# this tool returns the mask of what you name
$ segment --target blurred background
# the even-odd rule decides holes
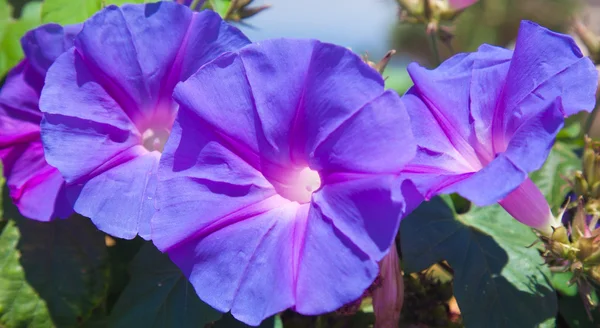
[[[390,49],[398,50],[386,71],[388,86],[402,92],[412,85],[404,69],[410,61],[416,61],[423,65],[434,66],[435,60],[430,47],[430,39],[425,31],[425,25],[403,23],[400,18],[400,7],[397,0],[256,0],[252,5],[272,4],[271,8],[236,24],[254,41],[278,37],[291,37],[314,38],[348,47],[360,54],[368,53],[370,59],[376,62]],[[510,47],[516,36],[520,20],[525,19],[532,20],[554,30],[572,34],[570,28],[573,15],[579,15],[587,26],[595,32],[600,32],[600,0],[481,0],[468,8],[453,21],[445,23],[455,36],[451,41],[451,47],[454,52],[475,51],[480,44],[485,43]],[[448,47],[440,45],[439,49],[442,60],[452,55]]]
[[[424,25],[403,24],[400,19],[400,7],[397,0],[254,0],[252,6],[271,4],[271,8],[235,24],[253,40],[257,41],[270,38],[288,37],[314,38],[348,47],[360,54],[368,53],[370,58],[375,61],[382,57],[390,48],[399,51],[390,64],[387,73],[390,86],[401,91],[410,85],[404,72],[405,65],[412,61],[431,66],[435,63],[430,48],[430,40],[426,34]],[[557,31],[570,32],[570,20],[575,13],[583,13],[583,19],[596,32],[600,32],[600,0],[482,0],[468,8],[452,22],[447,22],[455,37],[451,41],[454,52],[473,51],[483,42],[503,46],[510,46],[516,36],[520,20],[525,19],[532,20]],[[15,8],[14,16],[19,16],[23,7],[27,0],[8,0]],[[440,55],[443,59],[450,56],[451,52],[448,47],[440,46]]]

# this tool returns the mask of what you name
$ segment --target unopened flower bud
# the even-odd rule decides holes
[[[472,5],[479,0],[429,0],[433,12],[435,10],[439,12],[439,17],[443,20],[452,20],[461,12],[468,7]]]
[[[555,229],[551,237],[545,242],[547,242],[546,246],[548,250],[550,250],[554,256],[561,258],[568,258],[572,249],[570,246],[567,229],[563,226]]]
[[[592,238],[579,238],[579,239],[576,244],[578,250],[577,257],[580,261],[592,254],[593,250],[593,243],[591,239]]]
[[[390,252],[379,262],[381,281],[381,286],[373,290],[372,295],[373,306],[375,315],[375,328],[396,327],[399,321],[404,298],[404,288],[403,277],[400,268],[396,246],[392,245]]]
[[[600,198],[600,181],[597,181],[591,186],[590,191],[590,196],[593,198]]]
[[[594,182],[600,181],[600,154],[598,154],[598,150],[594,150],[595,152],[594,162],[594,166],[592,168],[593,171],[590,172],[590,178],[588,178],[589,181]]]
[[[589,237],[590,235],[586,220],[587,216],[586,212],[584,209],[581,199],[578,204],[577,209],[572,222],[571,229],[571,240],[576,243],[581,238]]]
[[[570,248],[565,244],[557,242],[552,242],[550,245],[549,250],[556,256],[560,258],[565,258],[569,256],[569,254]]]
[[[479,0],[397,0],[397,1],[401,7],[401,16],[402,20],[411,23],[425,23],[427,26],[427,33],[437,32],[440,22],[453,20],[466,8],[477,2]]]
[[[579,250],[577,254],[577,258],[582,261],[584,265],[591,265],[600,264],[600,240],[597,238],[592,236],[579,239],[576,245],[577,249]]]
[[[600,216],[600,200],[592,199],[587,202],[585,206],[585,211],[591,215],[596,216]]]
[[[575,175],[574,182],[574,190],[577,195],[584,196],[584,197],[588,195],[589,189],[588,183],[585,178],[583,173],[580,171],[576,171],[574,175]]]
[[[595,242],[593,249],[592,249],[590,254],[584,259],[584,264],[592,266],[600,265],[600,249],[599,245]]]
[[[478,0],[449,0],[450,6],[452,8],[455,10],[461,10],[466,8],[478,2]]]
[[[567,228],[563,226],[561,227],[557,227],[554,231],[552,235],[552,241],[561,243],[566,244],[570,243],[569,242],[568,233]]]
[[[590,148],[586,141],[586,146],[584,150],[583,157],[583,175],[592,183],[596,182],[595,179],[594,172],[595,174],[596,159],[596,155],[593,149]]]
[[[589,186],[595,186],[600,180],[600,143],[586,136],[585,139],[585,145],[583,155],[583,174]]]
[[[508,213],[520,222],[538,230],[546,236],[550,236],[553,232],[552,228],[557,220],[553,216],[549,206],[545,198],[539,189],[530,179],[526,179],[520,186],[509,194],[502,200],[499,203]]]
[[[397,0],[397,1],[401,8],[402,14],[408,17],[412,17],[416,18],[425,16],[425,0]]]

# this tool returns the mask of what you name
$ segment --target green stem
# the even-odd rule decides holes
[[[437,40],[437,32],[431,32],[430,35],[432,50],[434,57],[436,66],[440,65],[441,61],[438,47]]]

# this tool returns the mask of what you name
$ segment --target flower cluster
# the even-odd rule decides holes
[[[175,1],[139,5],[109,6],[78,26],[45,25],[28,33],[22,40],[26,57],[9,75],[0,93],[0,154],[12,199],[24,216],[41,221],[67,217],[74,211],[90,218],[100,230],[117,237],[131,239],[138,235],[152,242],[180,268],[204,302],[251,325],[288,308],[310,315],[333,311],[359,298],[378,276],[383,279],[375,309],[395,322],[402,292],[396,250],[390,250],[402,219],[424,200],[442,193],[458,193],[479,205],[498,203],[518,220],[545,233],[552,230],[553,216],[542,194],[526,175],[543,165],[565,116],[593,108],[598,78],[593,63],[583,56],[571,38],[523,21],[514,51],[486,45],[473,53],[456,55],[432,71],[411,63],[408,70],[415,84],[403,97],[385,88],[382,75],[346,48],[313,40],[277,39],[253,43],[210,10],[195,12]]]

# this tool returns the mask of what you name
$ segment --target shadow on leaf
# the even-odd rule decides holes
[[[9,326],[17,326],[28,325],[38,327],[73,327],[83,322],[102,301],[106,294],[108,278],[107,254],[103,236],[89,220],[75,215],[68,219],[49,222],[40,222],[23,218],[8,197],[8,190],[4,185],[3,192],[4,217],[8,221],[0,236],[0,253],[4,254],[5,265],[0,268],[0,289],[4,291],[0,297],[0,323],[5,323]]]
[[[556,295],[548,280],[549,272],[535,248],[527,248],[535,237],[529,228],[519,223],[507,214],[498,205],[482,208],[475,208],[463,215],[456,215],[451,202],[438,197],[424,203],[401,223],[401,245],[404,268],[406,272],[418,272],[442,260],[446,260],[454,270],[454,293],[460,308],[464,324],[468,327],[532,327],[552,323],[557,313],[557,304]]]

